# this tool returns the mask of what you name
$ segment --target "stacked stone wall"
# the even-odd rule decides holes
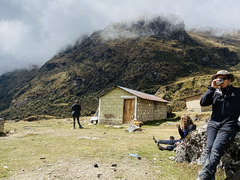
[[[116,88],[110,91],[105,95],[100,98],[101,99],[100,112],[100,119],[99,123],[102,124],[122,124],[123,122],[123,113],[124,99],[120,97],[123,96],[133,96],[133,95],[119,88]]]
[[[137,105],[137,120],[140,121],[144,122],[150,120],[155,120],[166,119],[167,117],[167,104],[162,102],[152,101],[138,98]]]

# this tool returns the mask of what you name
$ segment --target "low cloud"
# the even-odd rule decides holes
[[[34,64],[42,65],[51,58],[64,47],[75,42],[82,34],[90,34],[97,30],[103,29],[111,23],[127,21],[130,19],[135,19],[147,15],[159,15],[169,13],[179,15],[185,22],[186,29],[201,28],[210,28],[208,27],[223,29],[240,29],[239,18],[240,13],[239,9],[240,5],[240,1],[232,0],[227,1],[219,0],[184,0],[180,1],[174,0],[141,0],[143,1],[135,0],[90,0],[86,1],[80,0],[10,0],[0,0],[0,59],[1,63],[0,70],[0,75],[5,72],[24,67],[30,66]],[[122,34],[130,37],[135,35],[128,32],[121,32]]]
[[[111,40],[121,38],[134,38],[146,36],[156,35],[159,33],[171,34],[175,29],[178,29],[185,30],[185,27],[183,19],[181,19],[181,17],[177,15],[172,14],[152,15],[154,14],[150,15],[146,15],[141,17],[139,17],[136,19],[126,21],[117,23],[112,23],[105,28],[105,29],[101,31],[101,35],[104,40]],[[157,21],[162,24],[162,27],[165,23],[166,27],[163,28],[165,29],[159,29],[159,27],[155,27],[156,23],[156,21]],[[155,25],[150,26],[153,22]],[[167,32],[162,32],[164,31],[169,31]]]

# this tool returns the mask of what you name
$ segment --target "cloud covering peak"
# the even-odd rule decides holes
[[[20,68],[31,66],[32,64],[42,65],[57,53],[63,47],[69,44],[73,44],[82,34],[90,34],[96,30],[104,29],[108,25],[113,22],[120,22],[138,18],[147,15],[159,15],[169,13],[179,15],[184,21],[187,29],[208,27],[225,29],[232,28],[240,29],[239,16],[240,1],[231,0],[227,1],[219,0],[184,0],[180,1],[176,0],[141,0],[143,1],[135,0],[90,0],[86,1],[80,0],[10,0],[0,0],[0,60],[1,64],[0,69],[0,75],[5,72]]]

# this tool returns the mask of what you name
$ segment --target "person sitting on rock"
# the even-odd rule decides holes
[[[197,180],[214,180],[215,178],[216,169],[225,150],[235,137],[237,133],[238,129],[238,120],[240,113],[240,105],[239,101],[240,97],[240,88],[233,87],[230,83],[234,81],[234,75],[226,70],[219,70],[216,74],[212,76],[212,83],[208,88],[205,94],[201,97],[200,104],[202,107],[212,105],[212,114],[207,126],[207,144],[205,150],[205,156],[204,160],[203,167],[199,172]]]
[[[196,125],[193,122],[189,115],[184,114],[184,115],[181,116],[181,128],[179,123],[175,126],[178,128],[179,135],[181,136],[181,139],[175,140],[173,136],[170,136],[170,140],[157,140],[153,135],[153,139],[155,143],[157,143],[159,150],[172,150],[177,147],[178,144],[190,133],[194,130],[196,129]],[[159,144],[168,144],[171,146],[162,146]]]

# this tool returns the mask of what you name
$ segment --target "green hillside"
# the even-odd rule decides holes
[[[172,88],[172,86],[177,86],[179,78],[191,78],[208,74],[212,74],[221,69],[225,69],[237,71],[239,66],[240,40],[238,34],[221,37],[212,36],[210,32],[185,32],[183,22],[177,26],[164,19],[158,17],[151,20],[141,20],[126,24],[122,23],[110,25],[103,30],[97,31],[88,37],[87,36],[73,46],[68,47],[43,65],[38,71],[31,72],[17,71],[22,75],[17,75],[18,78],[10,78],[12,83],[8,84],[9,79],[5,79],[6,74],[0,77],[0,90],[2,95],[0,99],[0,117],[7,119],[22,119],[26,118],[31,119],[37,115],[41,118],[47,118],[47,116],[63,117],[69,117],[71,104],[77,99],[81,101],[82,107],[83,115],[89,115],[95,112],[98,105],[98,97],[103,93],[115,86],[119,85],[152,94],[155,94],[158,90],[158,95],[172,101],[176,98],[174,93],[164,89],[174,89],[179,92],[179,88]],[[208,84],[204,81],[195,85],[192,91],[188,91],[190,96],[193,92],[204,91],[204,87]],[[9,77],[15,77],[17,72],[11,72]],[[104,35],[111,33],[115,35],[110,38]],[[176,102],[174,108],[182,108],[183,106],[176,107]],[[132,37],[124,36],[127,34]]]

